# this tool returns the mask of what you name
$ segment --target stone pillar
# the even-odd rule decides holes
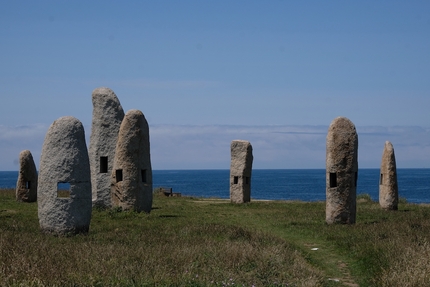
[[[232,203],[241,203],[250,202],[251,186],[251,178],[253,158],[252,150],[252,146],[249,141],[239,140],[235,140],[231,142],[231,154],[230,177],[230,199]]]
[[[379,192],[379,201],[380,205],[383,209],[390,210],[398,210],[398,190],[397,175],[395,155],[393,146],[391,142],[386,141],[384,147],[381,163],[380,173]]]
[[[37,198],[38,204],[38,214],[40,227],[44,232],[58,234],[72,234],[88,232],[90,223],[92,210],[90,169],[88,152],[85,140],[84,128],[81,122],[73,117],[63,117],[53,122],[46,134],[42,150],[39,173],[38,192]]]
[[[92,118],[92,126],[90,138],[89,153],[91,173],[92,193],[92,197],[93,205],[108,208],[112,206],[111,199],[111,176],[115,153],[116,144],[120,126],[124,116],[124,111],[115,93],[110,88],[96,88],[92,94],[93,111]]]
[[[358,136],[354,124],[348,119],[344,117],[338,117],[332,121],[328,130],[326,148],[326,222],[329,224],[337,223],[350,224],[354,224],[356,220],[356,191],[358,167],[358,163],[357,159],[358,153]]]
[[[19,158],[20,168],[17,182],[16,187],[16,200],[24,202],[35,202],[37,199],[37,192],[38,176],[36,168],[31,152],[28,150],[24,150],[19,154]]]
[[[111,186],[112,204],[116,207],[122,207],[124,210],[133,209],[138,212],[143,211],[147,213],[151,212],[153,195],[152,186],[152,172],[150,156],[150,152],[149,129],[148,124],[142,112],[138,110],[129,110],[126,114],[121,124],[117,142],[113,170],[111,176]]]

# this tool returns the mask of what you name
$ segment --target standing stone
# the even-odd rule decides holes
[[[48,131],[45,138],[42,150],[40,164],[38,188],[38,216],[41,229],[45,232],[57,234],[73,234],[83,232],[88,232],[90,223],[92,207],[91,196],[91,187],[90,170],[88,152],[85,140],[84,129],[82,123],[74,117],[63,117],[53,122]]]
[[[251,178],[253,158],[252,150],[252,146],[249,141],[239,140],[235,140],[231,142],[231,154],[230,177],[230,199],[232,203],[243,203],[250,202],[251,186]]]
[[[329,224],[337,223],[352,224],[356,222],[356,191],[358,167],[358,137],[354,124],[348,119],[344,117],[338,117],[332,121],[329,127],[327,136],[326,157],[326,222]]]
[[[28,150],[24,150],[19,154],[19,158],[20,168],[17,182],[16,187],[16,200],[24,202],[35,202],[37,199],[37,188],[38,176],[36,168],[31,152]]]
[[[379,201],[380,205],[383,209],[390,210],[398,210],[398,190],[397,175],[395,155],[393,146],[391,142],[386,141],[384,147],[381,163],[380,173],[379,196]]]
[[[116,149],[111,181],[111,186],[112,202],[113,206],[120,207],[124,210],[133,209],[138,212],[142,211],[149,213],[152,207],[152,172],[150,156],[150,152],[149,129],[148,124],[142,112],[138,110],[131,110],[126,113],[120,127]]]
[[[111,207],[111,176],[115,153],[116,144],[120,126],[124,116],[124,111],[115,93],[110,88],[96,88],[92,94],[93,111],[92,122],[92,126],[90,138],[89,153],[91,172],[92,196],[93,205],[101,207]]]

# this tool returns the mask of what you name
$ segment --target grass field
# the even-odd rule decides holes
[[[39,231],[37,212],[37,203],[21,203],[15,201],[14,190],[0,190],[0,285],[5,286],[275,286],[430,286],[430,206],[401,203],[398,211],[388,212],[380,209],[379,205],[365,196],[360,196],[357,205],[357,223],[353,225],[325,225],[325,202],[254,201],[248,204],[234,205],[225,200],[183,197],[166,197],[155,194],[152,213],[148,214],[122,211],[117,209],[105,210],[93,210],[90,232],[86,235],[59,237],[44,234]]]

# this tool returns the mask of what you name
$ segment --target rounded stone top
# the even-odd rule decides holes
[[[77,129],[82,129],[83,127],[82,123],[76,118],[72,116],[63,116],[56,120],[51,124],[50,130],[54,129],[58,130],[71,131]]]
[[[19,156],[22,157],[26,157],[30,155],[31,155],[31,154],[30,150],[24,150],[20,152]]]
[[[115,93],[110,88],[106,87],[101,87],[94,89],[92,93],[93,98],[94,96],[98,96],[113,95],[111,94],[115,95]]]
[[[348,131],[346,130],[355,131],[355,126],[352,122],[352,121],[345,117],[340,116],[340,117],[335,118],[331,123],[329,129],[331,129],[335,128],[339,130],[343,130]]]

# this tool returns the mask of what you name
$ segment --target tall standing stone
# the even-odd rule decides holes
[[[250,202],[251,186],[251,178],[253,158],[252,150],[252,146],[249,141],[239,140],[235,140],[231,142],[231,154],[230,177],[230,199],[232,203],[243,203]]]
[[[393,147],[392,142],[386,141],[384,147],[381,163],[380,173],[379,194],[379,201],[380,205],[383,209],[390,210],[398,210],[398,190],[397,173],[395,156]]]
[[[35,164],[31,152],[28,150],[24,150],[19,154],[19,158],[20,168],[18,178],[16,186],[16,198],[18,201],[29,202],[35,202],[37,199],[37,188],[38,176]]]
[[[111,188],[112,202],[113,206],[120,207],[125,210],[132,209],[138,212],[142,211],[149,213],[152,207],[152,172],[150,156],[150,152],[149,129],[148,124],[142,112],[138,110],[131,110],[126,113],[120,127],[116,149],[111,181]]]
[[[38,188],[38,214],[40,227],[45,232],[59,234],[71,234],[84,232],[88,232],[91,218],[92,205],[91,198],[91,187],[90,170],[88,152],[85,140],[84,129],[82,123],[74,117],[63,117],[53,122],[48,131],[45,138],[42,150],[40,164]]]
[[[111,207],[111,176],[115,153],[116,144],[121,123],[124,117],[124,111],[116,95],[111,89],[102,87],[94,90],[92,94],[93,111],[92,120],[92,126],[90,138],[89,153],[91,171],[92,197],[93,205],[101,207]]]
[[[356,222],[356,191],[358,167],[358,137],[354,124],[348,119],[344,117],[338,117],[332,121],[328,130],[326,146],[326,222],[329,224],[337,223],[352,224]]]

